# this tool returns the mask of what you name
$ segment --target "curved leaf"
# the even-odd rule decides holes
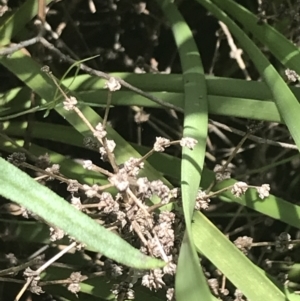
[[[5,197],[21,205],[42,218],[50,224],[60,228],[68,234],[95,251],[100,253],[116,261],[131,267],[142,269],[151,269],[157,267],[163,267],[165,263],[157,259],[146,256],[134,248],[118,236],[98,224],[90,218],[70,205],[63,199],[46,187],[39,184],[29,176],[0,157],[0,165],[1,169],[0,176],[0,194]]]
[[[284,293],[265,275],[239,250],[200,212],[196,212],[194,215],[194,222],[192,225],[194,239],[197,249],[213,263],[235,286],[241,290],[248,300],[258,301],[262,300],[283,301],[287,301],[285,293]],[[298,295],[295,300],[300,300]],[[247,271],[247,275],[245,278],[245,271]]]
[[[203,67],[201,61],[200,56],[191,31],[174,4],[170,1],[166,1],[162,2],[158,1],[165,15],[171,24],[174,37],[179,53],[183,72],[184,90],[184,127],[183,136],[196,139],[198,143],[193,151],[183,147],[182,155],[181,174],[181,191],[186,228],[186,230],[180,250],[176,275],[175,289],[176,299],[182,301],[188,299],[190,301],[197,301],[201,298],[208,301],[213,299],[204,276],[195,248],[191,232],[192,213],[194,209],[196,197],[201,178],[205,155],[207,132],[208,122],[207,93]]]

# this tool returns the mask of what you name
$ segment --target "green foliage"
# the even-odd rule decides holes
[[[198,258],[207,259],[227,277],[231,283],[251,301],[271,300],[278,301],[282,300],[298,301],[300,297],[285,288],[256,266],[228,240],[226,236],[201,213],[193,214],[198,187],[208,188],[214,180],[216,174],[204,166],[208,124],[208,114],[284,123],[299,149],[300,143],[300,92],[299,88],[290,88],[256,44],[249,37],[249,33],[262,44],[287,68],[293,68],[299,75],[299,49],[273,27],[266,24],[258,25],[258,18],[250,11],[230,0],[197,0],[203,7],[226,25],[255,66],[264,82],[260,82],[205,76],[201,59],[190,29],[173,2],[166,0],[158,3],[172,30],[181,61],[182,75],[168,74],[145,74],[115,73],[110,75],[126,80],[132,85],[184,110],[184,124],[183,137],[194,137],[199,142],[194,150],[183,149],[181,159],[165,154],[155,154],[148,159],[140,175],[152,180],[161,180],[171,188],[171,184],[163,177],[168,176],[181,185],[183,211],[186,229],[179,255],[175,290],[178,301],[216,300],[208,286]],[[53,192],[36,182],[23,172],[0,158],[0,195],[20,204],[87,245],[88,249],[96,251],[129,267],[151,269],[164,265],[161,261],[143,255],[115,234],[111,233],[71,206]],[[0,63],[21,80],[26,86],[6,91],[1,97],[0,121],[3,121],[3,132],[9,136],[19,137],[14,142],[22,145],[27,123],[12,120],[31,109],[30,94],[33,90],[41,99],[34,111],[46,110],[56,97],[56,86],[42,71],[40,64],[21,50],[8,57],[0,57]],[[238,204],[278,220],[287,225],[300,229],[300,207],[272,194],[264,200],[259,200],[255,189],[249,189],[245,195],[236,198],[227,188],[237,182],[232,179],[214,185],[212,191],[223,191],[218,195],[222,201]],[[93,75],[77,75],[72,78],[63,78],[61,85],[68,94],[77,97],[80,109],[93,126],[103,120],[91,107],[105,107],[108,93],[104,89],[105,81]],[[62,107],[61,98],[53,109],[68,122],[69,126],[36,122],[31,134],[35,138],[41,138],[82,148],[82,138],[90,136],[89,128],[71,111],[67,112]],[[66,156],[32,143],[27,150],[36,156],[48,153],[52,162],[60,164],[60,171],[66,176],[83,184],[108,184],[106,177],[97,173],[85,170],[77,163]],[[36,1],[29,0],[0,27],[0,45],[7,45],[36,13]],[[47,229],[37,222],[25,223],[21,221],[13,222],[8,219],[0,219],[1,224],[15,223],[16,239],[28,243],[49,243]],[[149,150],[129,143],[112,128],[107,126],[108,137],[116,142],[117,147],[114,153],[117,163],[122,164],[131,157],[139,157]],[[121,90],[113,93],[111,106],[139,106],[153,108],[159,107],[156,103],[131,91]],[[109,292],[111,284],[101,279],[101,290],[97,289],[99,284],[98,280],[81,283],[82,300],[113,300]],[[137,293],[139,300],[164,300],[163,296],[138,287]],[[0,138],[0,150],[10,152],[16,151],[16,144]],[[65,272],[48,269],[43,277],[55,278]],[[74,296],[62,288],[60,295],[71,300]],[[170,204],[163,209],[170,210],[174,207]]]

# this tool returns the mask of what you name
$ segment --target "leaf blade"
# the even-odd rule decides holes
[[[70,205],[63,199],[46,187],[41,185],[36,182],[29,176],[5,160],[0,157],[0,164],[1,168],[0,177],[0,194],[5,197],[25,207],[32,212],[40,216],[50,224],[56,226],[86,245],[93,250],[98,252],[116,261],[132,267],[146,269],[164,266],[166,264],[161,261],[144,255],[130,245],[115,234],[110,232],[98,224],[90,218]]]

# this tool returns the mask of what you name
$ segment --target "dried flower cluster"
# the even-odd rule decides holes
[[[109,161],[112,166],[116,166],[113,173],[106,171],[110,184],[119,191],[115,196],[111,194],[98,185],[79,184],[76,180],[69,179],[67,189],[71,194],[71,204],[79,210],[99,215],[103,225],[116,228],[119,234],[124,236],[131,243],[137,245],[137,237],[139,241],[139,246],[142,253],[162,259],[168,263],[163,269],[156,269],[137,274],[130,280],[114,285],[112,292],[117,296],[124,295],[128,299],[134,299],[134,284],[139,278],[141,284],[151,290],[166,289],[168,301],[174,299],[174,289],[166,286],[165,278],[170,282],[170,277],[174,277],[176,269],[175,261],[177,254],[174,254],[175,234],[173,227],[175,222],[175,212],[151,210],[149,201],[156,199],[162,207],[178,197],[178,189],[169,187],[160,180],[151,181],[145,177],[138,177],[140,170],[144,168],[144,162],[137,158],[130,158],[121,165],[116,165],[113,154],[116,144],[106,138],[107,132],[104,126],[99,123],[92,132],[100,144],[99,152],[103,161]],[[159,136],[154,145],[153,150],[161,152],[167,147],[175,143]],[[129,269],[110,262],[110,273],[112,277],[119,277],[123,274],[125,268],[129,273]],[[188,148],[193,149],[197,143],[196,139],[184,138],[176,143]],[[65,233],[59,229],[50,227],[51,240],[55,241],[64,237]],[[66,110],[75,109],[76,103],[75,99],[69,97],[64,104]],[[99,167],[94,165],[92,161],[87,160],[82,162],[84,169],[95,170]],[[76,294],[79,290],[80,279],[69,285],[68,289]],[[59,173],[59,165],[54,165],[45,169],[54,175]],[[107,84],[109,91],[114,91],[116,83],[112,78]],[[204,204],[199,207],[204,208]],[[204,203],[209,202],[207,199]]]
[[[247,255],[252,246],[253,240],[251,237],[243,236],[244,237],[240,237],[235,240],[234,243],[238,249],[242,251],[245,255]]]

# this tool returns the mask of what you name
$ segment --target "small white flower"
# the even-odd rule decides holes
[[[53,164],[52,166],[45,169],[46,172],[51,173],[54,175],[57,174],[59,174],[60,165],[58,164]],[[49,175],[49,180],[54,180],[54,178],[50,176]]]
[[[65,234],[64,231],[58,228],[50,227],[50,241],[54,241],[59,240],[63,238]]]
[[[154,151],[158,152],[162,152],[164,151],[166,147],[170,146],[170,140],[162,137],[158,137],[157,136],[156,141],[153,147]]]
[[[125,191],[129,186],[128,176],[127,172],[123,169],[120,169],[118,173],[113,175],[113,176],[109,178],[110,183],[114,185],[119,191]]]
[[[299,76],[296,72],[296,71],[290,69],[286,69],[285,72],[286,77],[287,75],[288,80],[292,82],[296,82],[299,81]]]
[[[74,97],[72,96],[68,98],[63,102],[64,106],[64,109],[68,111],[73,110],[74,108],[77,104],[77,99]]]
[[[112,140],[107,140],[107,147],[109,151],[109,152],[113,153],[114,149],[115,149],[116,143]]]
[[[259,198],[263,199],[269,196],[270,186],[269,184],[264,184],[260,187],[258,187],[256,188],[259,195]]]
[[[41,71],[47,73],[51,73],[50,68],[49,66],[45,65],[42,67],[41,66]]]
[[[98,187],[99,189],[98,185],[94,184],[91,188],[89,185],[85,184],[84,183],[83,188],[85,191],[85,193],[88,198],[92,198],[97,195],[98,191]]]
[[[145,198],[151,198],[152,196],[151,188],[151,184],[147,178],[145,177],[141,177],[143,178],[138,178],[137,181],[138,190],[138,194],[143,194]]]
[[[191,150],[193,150],[195,146],[198,142],[197,140],[189,137],[184,137],[186,138],[182,138],[180,141],[180,145],[183,147],[186,147],[190,149]]]
[[[163,269],[163,271],[165,274],[174,275],[176,271],[177,265],[173,262],[170,261]]]
[[[79,186],[79,184],[77,180],[74,180],[70,179],[69,182],[69,184],[67,188],[67,191],[72,192],[78,192]]]
[[[46,171],[50,173],[57,174],[59,173],[60,165],[58,164],[53,164],[52,166],[45,169]]]
[[[177,199],[179,195],[179,188],[174,188],[170,190],[170,198],[172,198]]]
[[[101,139],[105,137],[107,134],[107,133],[104,128],[102,124],[101,123],[98,123],[97,127],[96,125],[96,131],[94,132],[94,136]]]
[[[107,147],[110,153],[113,153],[114,149],[116,145],[116,143],[112,140],[107,140]],[[107,161],[107,155],[106,151],[104,147],[100,147],[99,149],[100,155],[101,153],[101,158],[103,161]]]
[[[88,170],[92,170],[93,166],[93,164],[91,160],[84,160],[83,163],[83,168]]]
[[[174,300],[175,292],[174,288],[168,288],[167,292],[166,293],[167,301],[171,301]]]
[[[140,168],[141,170],[144,166],[144,162],[140,162],[140,159],[131,157],[131,158],[124,163],[124,168],[126,172],[130,173],[130,175],[134,176],[134,177],[138,175]],[[139,163],[138,165],[136,164]]]
[[[121,89],[121,85],[117,79],[113,77],[110,77],[109,80],[107,80],[104,86],[104,88],[106,88],[110,90],[112,92],[116,91],[120,89]]]
[[[143,110],[141,110],[137,112],[136,113],[134,117],[134,121],[138,124],[140,124],[148,121],[150,117],[150,114],[146,114]]]
[[[231,190],[231,192],[234,196],[239,197],[244,194],[245,194],[246,190],[247,192],[248,187],[247,183],[243,182],[236,182],[233,186]]]
[[[106,161],[107,161],[107,155],[106,151],[104,147],[100,147],[99,150],[99,152],[101,156],[101,160]]]
[[[76,197],[72,196],[71,201],[72,204],[76,209],[81,210],[82,208],[82,206],[81,201],[79,197]]]

